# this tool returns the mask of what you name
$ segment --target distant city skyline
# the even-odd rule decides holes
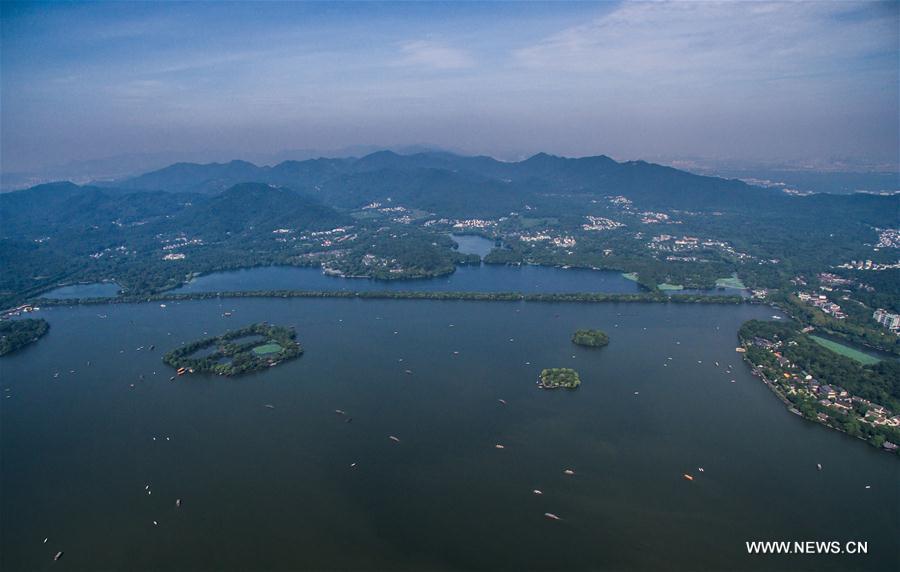
[[[0,155],[3,172],[25,171],[111,156],[148,154],[248,158],[277,154],[285,150],[430,145],[465,153],[517,159],[539,151],[571,156],[607,154],[617,159],[687,158],[821,164],[844,161],[897,167],[900,142],[900,4],[893,2],[720,3],[716,2],[588,3],[73,3],[2,3],[0,65]]]

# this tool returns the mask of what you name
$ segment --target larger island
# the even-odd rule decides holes
[[[186,372],[203,372],[229,376],[255,371],[274,366],[284,361],[301,355],[303,351],[296,339],[295,331],[291,328],[272,325],[262,322],[227,332],[220,336],[201,339],[186,344],[165,354],[163,361],[177,370],[180,375]]]

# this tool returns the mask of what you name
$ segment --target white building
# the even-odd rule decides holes
[[[882,309],[877,309],[873,314],[873,319],[893,332],[900,330],[900,314],[894,314]]]

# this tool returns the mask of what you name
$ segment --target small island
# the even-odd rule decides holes
[[[558,388],[573,389],[577,388],[581,382],[578,372],[570,368],[549,368],[542,370],[539,378],[538,385],[543,389],[554,389]]]
[[[0,356],[6,355],[37,341],[41,337],[46,334],[49,329],[49,325],[44,319],[21,319],[19,320],[6,320],[0,321]]]
[[[572,342],[578,345],[587,347],[598,348],[608,345],[609,341],[609,336],[603,331],[592,329],[579,329],[572,335]]]
[[[228,376],[251,372],[274,366],[284,361],[301,355],[303,351],[296,338],[293,328],[271,325],[263,322],[250,325],[240,329],[229,331],[220,336],[193,341],[163,355],[163,361],[177,370],[179,375],[188,372],[204,372]]]

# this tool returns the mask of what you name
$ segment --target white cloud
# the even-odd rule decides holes
[[[745,80],[795,78],[812,74],[839,74],[873,54],[895,53],[898,40],[895,10],[874,5],[843,2],[643,2],[626,4],[594,21],[561,31],[535,44],[512,52],[515,62],[526,68],[587,73],[604,73],[631,79],[644,74],[649,82],[674,78],[681,82],[692,79],[710,82],[732,79]]]
[[[440,70],[447,70],[469,68],[474,66],[475,62],[468,52],[460,49],[450,47],[436,42],[424,40],[418,40],[405,43],[400,47],[402,55],[395,63],[404,66],[417,66]]]

